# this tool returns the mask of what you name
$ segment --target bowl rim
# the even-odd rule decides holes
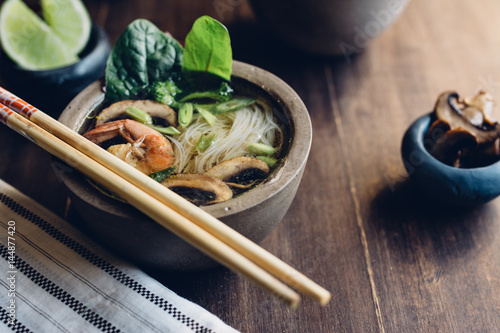
[[[275,170],[269,179],[249,191],[227,201],[207,206],[200,207],[217,218],[221,218],[239,213],[258,205],[285,189],[294,178],[300,177],[308,158],[312,142],[312,124],[306,107],[296,92],[285,82],[273,74],[263,69],[243,62],[233,61],[233,77],[248,82],[268,95],[281,108],[288,118],[292,135],[288,152],[280,166]],[[73,99],[64,110],[58,120],[74,129],[81,126],[91,111],[102,104],[104,97],[102,86],[102,80],[97,80],[91,84]],[[94,207],[99,206],[98,200],[90,201],[84,196],[82,198]]]

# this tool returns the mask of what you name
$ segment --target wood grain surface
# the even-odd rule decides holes
[[[334,296],[329,305],[323,308],[306,298],[297,310],[291,310],[223,267],[196,274],[147,271],[175,292],[202,306],[242,332],[499,332],[500,325],[500,198],[474,209],[446,208],[428,200],[409,182],[399,152],[402,137],[409,124],[418,117],[430,111],[438,94],[446,89],[454,89],[467,96],[483,88],[500,100],[500,2],[493,0],[475,2],[466,0],[412,1],[398,21],[353,59],[309,56],[288,47],[267,34],[254,17],[247,1],[219,0],[214,1],[84,0],[93,19],[106,30],[112,43],[134,18],[147,18],[179,39],[183,39],[195,19],[205,13],[227,24],[232,37],[234,58],[259,66],[279,76],[294,88],[306,104],[312,120],[314,138],[309,161],[295,200],[280,225],[260,244],[330,290]],[[6,127],[0,129],[0,177],[60,215],[78,223],[80,218],[70,206],[68,216],[66,195],[50,164],[50,156]]]

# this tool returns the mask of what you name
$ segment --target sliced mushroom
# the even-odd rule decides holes
[[[96,128],[106,122],[123,118],[126,118],[126,109],[129,107],[136,107],[148,113],[153,119],[160,120],[166,124],[158,124],[166,127],[170,125],[176,127],[178,126],[177,115],[175,111],[167,105],[151,100],[124,100],[113,104],[99,113],[96,118]]]
[[[461,112],[463,117],[467,119],[468,122],[477,127],[481,127],[483,124],[485,119],[483,113],[475,107],[467,106]]]
[[[270,169],[266,163],[258,159],[250,157],[239,156],[222,162],[209,169],[205,174],[222,180],[232,187],[241,188],[247,188],[253,185],[258,181],[264,179],[269,175]]]
[[[485,146],[480,152],[480,153],[490,157],[490,158],[493,157],[499,158],[497,157],[500,156],[500,138],[497,138],[494,142],[489,145]]]
[[[474,150],[478,145],[476,137],[467,131],[460,128],[458,129],[453,129],[446,132],[438,139],[432,152],[431,153],[434,157],[442,162],[451,166],[460,167],[461,165],[461,158],[467,154],[470,151]]]
[[[471,98],[464,98],[464,104],[477,110],[481,113],[485,122],[490,125],[494,125],[497,121],[492,117],[493,113],[494,101],[493,96],[487,92],[483,91],[479,91],[476,95]]]
[[[204,174],[178,174],[166,178],[161,184],[192,202],[194,204],[199,206],[217,203],[226,201],[232,198],[233,194],[232,190],[221,180]]]
[[[479,145],[492,142],[499,136],[500,130],[500,126],[497,122],[492,125],[487,124],[482,126],[475,126],[469,122],[467,118],[463,116],[463,103],[461,106],[458,100],[458,95],[456,92],[448,91],[441,94],[438,99],[435,106],[435,113],[437,118],[449,124],[451,129],[462,129],[475,136]]]
[[[461,167],[468,168],[472,168],[485,166],[496,162],[499,160],[500,152],[500,138],[488,145],[484,145],[475,150],[471,151],[460,159],[460,163]]]
[[[438,119],[432,123],[427,132],[425,136],[425,143],[433,145],[430,147],[425,147],[433,149],[433,147],[436,142],[443,134],[449,130],[450,130],[450,125],[446,122],[442,120]]]

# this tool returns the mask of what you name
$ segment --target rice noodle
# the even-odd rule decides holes
[[[216,115],[216,121],[214,125],[210,126],[201,115],[196,113],[193,117],[193,122],[179,135],[174,138],[169,136],[176,156],[174,165],[177,173],[203,173],[215,165],[225,160],[239,156],[254,156],[245,149],[250,143],[261,143],[273,146],[279,149],[276,145],[281,145],[283,141],[282,131],[274,119],[271,107],[258,99],[257,102],[240,110]],[[202,152],[194,151],[199,139],[202,134],[214,135],[214,141],[211,147]]]

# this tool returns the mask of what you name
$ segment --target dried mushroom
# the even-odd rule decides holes
[[[463,129],[459,128],[445,132],[436,142],[435,148],[432,154],[436,158],[446,164],[451,165],[456,167],[460,167],[461,157],[464,156],[478,146],[476,138],[469,132]]]
[[[493,141],[498,137],[500,126],[498,123],[491,124],[483,122],[477,125],[472,124],[468,118],[464,114],[464,109],[468,109],[470,111],[473,106],[467,105],[465,101],[460,101],[457,92],[445,92],[439,97],[435,107],[435,112],[437,119],[441,120],[449,124],[451,129],[456,129],[461,128],[468,131],[475,136],[479,144],[489,143]],[[483,110],[474,108],[482,114],[484,119]],[[479,95],[480,96],[488,96],[484,94]],[[474,99],[481,98],[476,96]]]
[[[222,162],[216,165],[204,173],[207,175],[220,179],[233,188],[246,188],[250,187],[260,180],[264,179],[269,175],[270,169],[266,163],[256,158],[240,156]]]
[[[200,206],[222,202],[232,198],[233,194],[232,190],[221,180],[207,175],[199,174],[179,174],[168,177],[161,184],[195,204]]]
[[[106,108],[99,113],[96,118],[96,128],[107,122],[114,120],[127,118],[126,113],[126,109],[129,107],[137,108],[149,114],[159,125],[166,126],[170,125],[176,127],[178,126],[176,112],[171,108],[165,104],[150,100],[123,100],[115,103]]]
[[[476,110],[480,110],[483,116],[484,122],[490,125],[494,125],[497,121],[492,117],[494,108],[494,100],[492,96],[488,93],[483,91],[481,91],[471,98],[468,97],[464,98],[464,102],[467,106]]]
[[[434,109],[435,120],[431,125],[426,135],[426,143],[432,142],[427,148],[434,157],[448,165],[467,168],[481,166],[494,162],[500,159],[499,149],[498,149],[500,134],[500,124],[492,118],[493,99],[489,93],[481,92],[470,98],[460,99],[457,93],[452,91],[446,91],[439,96]]]

